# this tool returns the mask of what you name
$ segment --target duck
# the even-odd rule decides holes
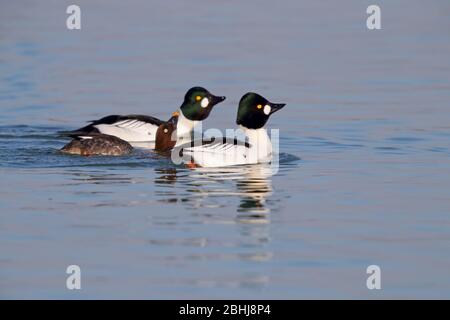
[[[62,132],[62,135],[78,139],[85,137],[92,137],[93,135],[103,134],[119,138],[131,144],[143,142],[154,142],[156,139],[156,133],[159,126],[166,122],[151,116],[130,114],[132,115],[110,115],[97,120],[92,121],[89,125],[72,131]],[[180,116],[179,123],[179,132],[186,139],[199,124],[208,117],[214,106],[225,100],[225,96],[217,96],[210,93],[207,89],[197,86],[189,89],[186,93],[182,104],[179,109]]]
[[[60,150],[62,153],[85,156],[92,156],[96,155],[107,156],[119,156],[131,154],[133,150],[133,148],[130,143],[115,136],[92,132],[94,133],[87,134],[81,137],[76,137],[62,148]]]
[[[122,156],[131,154],[135,148],[128,142],[115,136],[95,132],[80,136],[74,137],[72,141],[65,145],[60,151],[67,154],[87,156]],[[156,134],[155,151],[164,152],[170,151],[174,146],[177,141],[172,138],[176,131],[176,126],[179,115],[179,112],[174,112],[169,120],[160,124],[157,129]]]
[[[273,103],[257,93],[252,92],[248,92],[240,98],[237,114],[236,123],[244,134],[245,140],[240,140],[236,138],[215,138],[196,140],[183,144],[175,146],[173,152],[181,157],[183,162],[190,168],[199,167],[221,167],[261,163],[267,163],[272,161],[272,143],[266,129],[264,127],[270,117],[276,112],[282,109],[287,104],[281,103]]]

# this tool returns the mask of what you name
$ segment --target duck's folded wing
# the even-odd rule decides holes
[[[251,161],[250,152],[250,144],[244,141],[232,138],[216,139],[204,140],[200,142],[196,141],[181,146],[183,158],[186,162],[186,158],[195,163],[203,167],[216,167],[236,165],[249,163]]]
[[[232,148],[239,147],[248,148],[251,146],[248,142],[236,139],[237,138],[228,138],[226,137],[222,138],[218,138],[214,137],[212,138],[204,138],[201,140],[194,140],[178,146],[176,147],[186,152],[190,152],[194,150],[198,150],[204,152],[223,152],[231,150]]]
[[[150,141],[155,140],[156,131],[159,125],[160,125],[164,122],[151,116],[139,115],[127,115],[123,116],[119,115],[112,115],[93,121],[89,125],[73,131],[61,132],[62,135],[73,137],[96,133],[101,133],[116,136],[127,141]]]
[[[91,125],[107,124],[119,126],[124,127],[134,127],[139,126],[145,124],[150,124],[158,126],[164,122],[154,117],[143,115],[111,115],[105,117],[98,120],[91,121]]]

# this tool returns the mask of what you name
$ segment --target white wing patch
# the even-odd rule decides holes
[[[144,142],[155,141],[156,133],[158,126],[153,124],[134,119],[128,119],[117,122],[113,124],[99,124],[94,126],[102,133],[115,136],[126,141],[131,142]]]
[[[256,163],[256,159],[252,156],[253,151],[251,147],[246,146],[243,144],[224,143],[221,141],[213,142],[213,143],[200,146],[191,147],[185,148],[183,152],[192,157],[195,163],[203,167],[218,167],[235,165]]]
[[[118,127],[125,128],[138,128],[144,125],[148,124],[148,123],[141,121],[133,119],[128,119],[130,120],[125,120],[117,122],[112,125],[114,125]]]

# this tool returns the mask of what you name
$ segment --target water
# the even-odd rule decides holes
[[[204,1],[151,4],[145,1],[77,1],[82,9],[82,31],[67,31],[65,10],[71,1],[0,1],[0,298],[450,298],[450,157],[450,41],[449,1],[377,1],[382,9],[382,31],[368,31],[365,27],[367,1],[319,2],[293,1],[228,1],[216,4]],[[214,93],[228,96],[205,123],[205,128],[233,128],[239,96],[248,91],[257,91],[275,102],[287,102],[287,106],[269,120],[269,128],[280,128],[280,169],[276,175],[265,165],[209,170],[189,170],[151,152],[141,150],[123,158],[62,156],[57,150],[67,142],[55,133],[79,127],[88,120],[111,114],[141,113],[166,118],[179,106],[185,90],[195,85],[203,85]],[[82,271],[82,291],[68,291],[65,286],[67,265],[78,264]],[[366,289],[366,268],[373,263],[382,269],[382,291]]]

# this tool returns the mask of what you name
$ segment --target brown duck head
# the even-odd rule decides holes
[[[166,122],[165,122],[158,127],[156,134],[155,151],[168,151],[172,149],[176,143],[176,129],[178,120],[179,112],[173,112],[171,118]]]

